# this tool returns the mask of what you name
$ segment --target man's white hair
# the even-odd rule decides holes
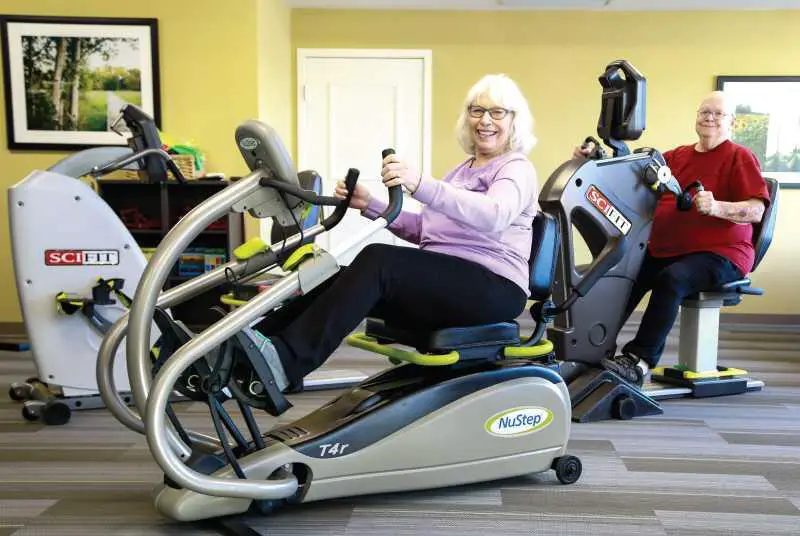
[[[730,115],[731,117],[735,117],[735,111],[734,102],[730,95],[725,92],[721,90],[716,90],[709,93],[705,96],[701,102],[701,106],[706,102],[713,99],[717,99],[721,101],[724,111]]]

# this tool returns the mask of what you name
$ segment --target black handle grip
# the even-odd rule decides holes
[[[389,205],[380,216],[387,221],[390,225],[400,213],[402,209],[402,187],[398,185],[389,188]],[[388,156],[395,153],[394,149],[390,148],[387,148],[382,151],[382,159],[384,159]]]
[[[349,203],[351,197],[354,192],[359,175],[359,170],[352,168],[350,168],[345,178],[345,185],[347,192],[346,201]]]
[[[685,211],[691,210],[693,206],[693,200],[697,192],[704,191],[704,187],[700,181],[696,180],[689,184],[680,192],[676,194],[676,202],[678,210]]]
[[[134,162],[142,161],[147,162],[153,162],[153,159],[161,159],[166,162],[166,166],[170,169],[178,182],[186,184],[187,181],[175,162],[162,148],[148,148],[134,153],[134,154],[117,159],[99,166],[95,166],[89,173],[95,177],[99,177],[122,168]],[[151,181],[154,176],[149,174],[150,164],[146,164],[145,169],[148,170],[148,177]]]
[[[148,149],[162,150],[162,143],[158,129],[153,118],[136,106],[131,104],[126,104],[120,109],[120,114],[131,134],[127,144],[136,152],[141,152]],[[167,181],[167,171],[168,167],[179,182],[186,183],[186,180],[172,160],[168,158],[164,162],[155,156],[146,156],[144,160],[144,166],[150,183],[158,183]]]
[[[608,158],[608,154],[597,139],[591,136],[588,136],[581,145],[581,149],[587,149],[589,143],[594,143],[594,149],[587,156],[587,158],[595,160]]]
[[[350,168],[345,178],[345,184],[347,191],[346,197],[338,203],[333,213],[322,221],[321,224],[326,230],[329,230],[340,222],[346,213],[350,203],[360,172],[354,168]]]

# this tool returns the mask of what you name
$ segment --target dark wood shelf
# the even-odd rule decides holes
[[[170,230],[180,216],[228,186],[229,182],[218,180],[192,180],[184,184],[173,181],[154,183],[132,180],[99,179],[98,184],[100,194],[118,215],[126,214],[122,221],[162,222],[159,228],[138,228],[132,225],[127,227],[141,248],[154,248]],[[230,213],[227,217],[226,228],[205,229],[192,243],[186,252],[198,255],[222,255],[224,250],[227,259],[231,259],[233,250],[243,242],[244,224],[243,215]],[[220,305],[220,296],[230,290],[225,284],[218,288],[210,290],[188,301],[171,308],[174,317],[188,325],[196,327],[208,326],[219,319],[219,315],[209,310],[212,305]],[[177,263],[172,274],[167,280],[167,289],[197,276],[179,276]],[[198,259],[197,265],[204,259]]]

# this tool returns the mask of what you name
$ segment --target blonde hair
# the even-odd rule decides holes
[[[491,74],[485,76],[480,80],[468,91],[456,124],[456,134],[459,143],[466,153],[474,155],[475,149],[474,141],[469,123],[468,108],[473,103],[481,96],[485,96],[495,104],[513,112],[512,121],[509,136],[509,150],[528,154],[538,142],[533,132],[534,120],[527,101],[516,83],[510,78],[504,74]]]

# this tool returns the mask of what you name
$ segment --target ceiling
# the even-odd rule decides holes
[[[523,10],[577,10],[622,11],[721,10],[755,10],[800,9],[800,0],[285,0],[289,6],[295,8],[340,9],[455,10],[463,11],[474,10],[495,10],[500,11]]]

